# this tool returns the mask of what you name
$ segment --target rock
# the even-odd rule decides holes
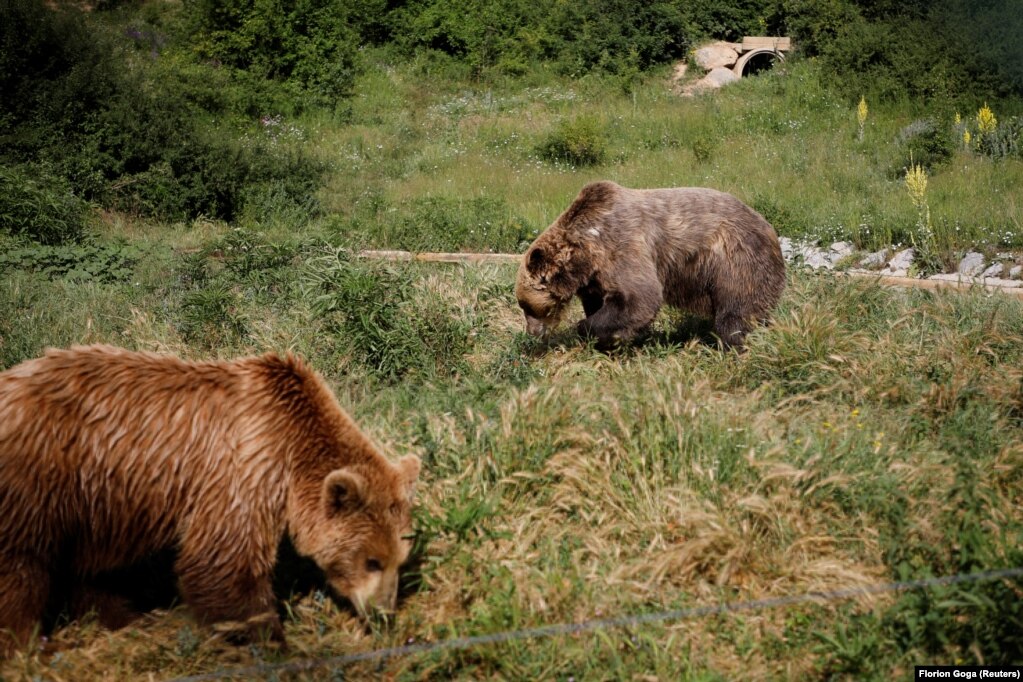
[[[1023,274],[1023,266],[1019,265],[1016,265],[1010,268],[1008,275],[1010,279],[1020,279]]]
[[[787,237],[779,237],[779,242],[781,250],[783,257],[787,260],[791,259],[793,251],[793,244],[791,239]]]
[[[915,251],[912,247],[899,252],[893,257],[889,263],[889,268],[893,270],[907,270],[912,265],[915,255]]]
[[[995,278],[1000,277],[1004,269],[1003,263],[996,263],[985,269],[981,275],[982,278]]]
[[[964,258],[960,261],[957,271],[960,274],[972,277],[980,274],[984,269],[984,256],[977,252],[971,251],[966,254]]]
[[[814,269],[833,269],[834,266],[828,254],[821,249],[814,246],[802,246],[800,252],[804,264]]]
[[[738,54],[735,48],[731,44],[721,41],[702,47],[696,50],[693,58],[695,63],[703,69],[709,71],[721,67],[729,67],[734,65],[738,59]]]
[[[908,248],[899,252],[889,261],[888,266],[880,271],[883,274],[892,276],[903,277],[907,276],[909,269],[912,265],[915,254],[914,249]]]
[[[853,245],[848,242],[842,241],[831,243],[829,255],[833,264],[851,255],[854,251]]]
[[[730,83],[739,79],[731,70],[723,67],[719,67],[714,69],[703,78],[687,85],[683,90],[682,95],[693,95],[708,91],[717,89],[728,83]]]
[[[882,266],[887,262],[889,255],[889,250],[886,248],[873,253],[869,254],[859,262],[859,266],[865,268],[876,268]]]
[[[735,81],[739,80],[739,77],[734,74],[731,70],[723,67],[719,67],[711,70],[704,78],[701,82],[706,82],[713,87],[718,88]]]

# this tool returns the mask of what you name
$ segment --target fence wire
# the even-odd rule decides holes
[[[716,615],[790,606],[807,603],[823,603],[882,593],[922,589],[958,584],[1019,577],[1023,576],[1023,566],[974,573],[886,583],[839,590],[814,592],[773,598],[723,603],[688,608],[588,620],[576,623],[564,623],[429,642],[425,642],[330,657],[274,664],[261,664],[175,678],[169,682],[203,682],[222,679],[264,677],[271,675],[306,672],[322,668],[340,668],[356,662],[377,661],[439,651],[454,650],[532,639],[546,638],[662,622],[696,619]]]

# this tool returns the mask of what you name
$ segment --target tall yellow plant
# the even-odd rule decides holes
[[[993,112],[986,103],[979,111],[976,118],[977,122],[978,131],[981,136],[985,136],[995,131],[998,123],[996,118]]]
[[[864,128],[868,113],[868,106],[864,96],[862,96],[857,107],[858,135],[859,140],[862,141],[864,136]]]
[[[928,176],[925,168],[918,164],[911,164],[905,175],[905,187],[918,213],[918,231],[920,238],[919,246],[927,248],[932,246],[933,236],[927,194]]]

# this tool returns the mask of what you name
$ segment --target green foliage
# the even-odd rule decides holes
[[[421,297],[415,288],[408,267],[390,266],[354,261],[344,250],[333,250],[328,254],[311,261],[306,272],[305,295],[315,315],[324,319],[336,342],[368,369],[373,376],[386,381],[396,381],[411,377],[427,378],[455,373],[465,367],[464,355],[470,347],[470,335],[473,325],[465,310],[440,296]]]
[[[246,336],[249,327],[247,318],[242,311],[238,294],[223,282],[214,282],[202,288],[186,294],[181,301],[179,329],[186,340],[203,348],[214,349],[235,345]]]
[[[900,156],[897,166],[893,169],[893,175],[901,175],[905,170],[915,164],[930,170],[947,163],[952,157],[959,142],[953,135],[953,128],[932,118],[916,120],[901,130],[897,140],[900,146]]]
[[[336,0],[313,0],[297,5],[276,0],[234,0],[226,3],[216,0],[189,0],[184,3],[184,9],[197,50],[204,58],[246,73],[252,77],[269,79],[293,86],[295,96],[308,98],[311,104],[333,108],[350,95],[358,68],[358,37],[349,26],[351,11],[347,3]],[[361,10],[370,11],[369,2]]]
[[[1015,116],[999,122],[998,126],[993,132],[979,136],[979,142],[978,147],[981,152],[995,159],[1000,159],[1012,157],[1023,158],[1023,117]]]
[[[36,245],[17,247],[0,254],[0,270],[25,270],[37,272],[50,278],[62,278],[67,280],[83,282],[88,281],[109,283],[126,281],[132,276],[134,267],[142,254],[140,248],[118,241],[107,243],[92,243],[61,245]]]
[[[623,75],[684,55],[690,43],[684,2],[635,3],[621,0],[602,0],[586,3],[560,2],[544,5],[521,0],[457,3],[446,0],[422,0],[404,5],[392,14],[394,40],[409,50],[426,48],[452,55],[468,63],[477,74],[493,66],[506,73],[521,74],[532,64],[543,62],[553,63],[560,72],[578,75],[594,70]]]
[[[260,95],[247,99],[209,67],[183,66],[174,54],[163,58],[158,49],[164,37],[132,27],[117,39],[132,46],[142,41],[151,46],[158,66],[125,70],[123,52],[114,44],[111,33],[72,9],[50,10],[37,3],[16,0],[0,7],[0,61],[5,97],[0,98],[0,122],[5,123],[0,141],[0,160],[12,164],[45,161],[49,170],[45,184],[56,186],[50,198],[64,194],[62,176],[74,194],[105,206],[166,219],[186,219],[199,215],[230,220],[240,217],[247,201],[264,215],[268,202],[292,217],[315,214],[316,207],[310,198],[320,182],[323,166],[301,152],[302,137],[281,136],[281,128],[260,124],[256,132],[240,139],[234,127],[207,120],[207,112],[225,114],[255,107]],[[23,189],[37,199],[24,196],[15,200],[27,208],[36,199],[46,211],[40,221],[58,207],[23,182]]]
[[[605,159],[607,154],[606,143],[606,133],[594,117],[585,115],[561,121],[535,149],[539,157],[551,162],[567,164],[571,166],[581,166],[600,165]]]
[[[51,173],[44,166],[26,165],[0,166],[0,230],[11,235],[23,236],[43,244],[56,244],[79,241],[85,233],[87,222],[87,205],[75,195],[64,179]]]

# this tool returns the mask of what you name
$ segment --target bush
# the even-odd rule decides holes
[[[603,162],[606,156],[605,134],[593,117],[581,116],[560,123],[537,148],[537,154],[543,159],[557,163],[564,163],[574,166],[582,166],[597,165]]]
[[[305,292],[316,315],[323,318],[339,344],[374,376],[387,381],[396,381],[412,376],[426,378],[458,371],[465,366],[464,356],[471,347],[472,322],[464,317],[465,312],[439,296],[424,297],[415,290],[409,266],[391,266],[355,261],[342,249],[310,261],[306,275]]]
[[[947,162],[952,158],[957,144],[950,128],[941,124],[933,119],[919,119],[901,130],[898,137],[901,153],[901,158],[897,167],[893,169],[893,174],[898,175],[915,164],[930,170]]]
[[[1023,117],[1016,116],[1000,122],[997,128],[992,132],[979,136],[979,143],[978,147],[981,152],[993,158],[1023,157]]]
[[[40,243],[50,245],[81,241],[85,233],[88,214],[86,203],[74,194],[66,181],[38,166],[0,166],[0,231],[17,236],[23,236]]]
[[[191,0],[184,3],[185,12],[197,50],[205,58],[254,76],[292,85],[296,95],[306,96],[313,105],[335,107],[351,94],[358,69],[358,37],[349,25],[352,14],[347,3],[336,0],[313,0],[298,5],[275,0]],[[370,12],[373,8],[367,6],[359,9]]]

